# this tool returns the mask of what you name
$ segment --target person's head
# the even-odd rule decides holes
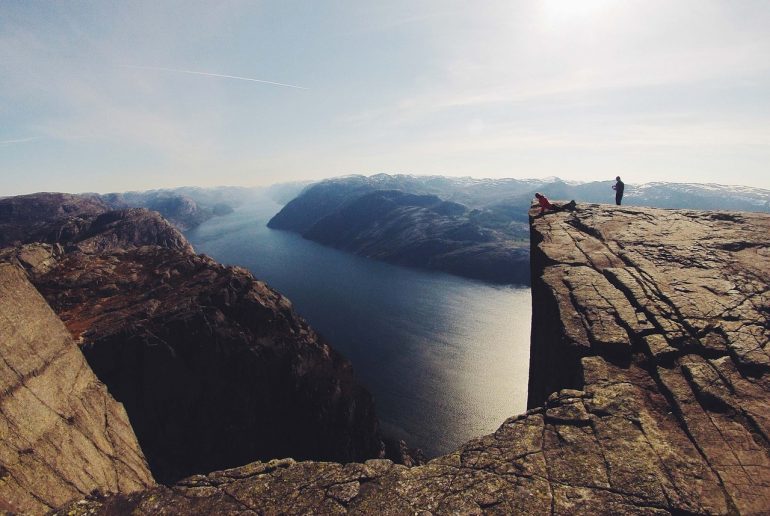
[[[542,197],[542,194],[538,193],[535,193],[535,197],[539,199]]]
[[[616,181],[620,181],[621,180],[620,176],[617,176],[616,179]]]

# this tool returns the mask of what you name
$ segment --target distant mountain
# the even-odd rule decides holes
[[[446,271],[463,276],[505,283],[525,283],[529,281],[528,264],[528,214],[535,192],[541,192],[549,198],[564,200],[574,199],[579,203],[614,203],[613,181],[578,183],[564,181],[558,178],[536,179],[486,179],[379,174],[368,177],[358,175],[329,179],[308,186],[268,222],[269,227],[297,232],[309,239],[357,254],[390,262]],[[711,209],[770,212],[770,191],[747,187],[678,183],[651,183],[640,185],[626,184],[624,204],[671,208]]]
[[[181,230],[189,230],[214,216],[214,207],[202,206],[188,196],[170,191],[150,191],[146,192],[113,193],[100,196],[111,209],[123,209],[131,207],[142,207],[159,213]],[[232,207],[226,207],[232,212]]]
[[[295,231],[312,240],[360,255],[394,263],[444,271],[463,276],[501,283],[529,284],[527,229],[524,220],[515,221],[491,210],[480,210],[452,200],[445,200],[405,177],[378,175],[371,182],[366,178],[356,177],[325,181],[312,186],[286,205],[267,225],[272,228]],[[438,182],[430,186],[430,190],[445,192],[448,185]],[[420,193],[403,191],[407,189],[416,190]]]
[[[298,182],[282,183],[266,187],[247,187],[225,186],[204,188],[200,187],[182,187],[166,189],[103,194],[87,194],[99,199],[112,209],[145,208],[156,211],[182,231],[191,229],[215,216],[220,216],[232,213],[235,208],[257,202],[266,196],[281,204],[286,203],[300,193],[310,182]]]
[[[159,213],[181,230],[187,230],[199,225],[212,217],[224,215],[232,212],[234,207],[248,202],[256,196],[255,189],[236,187],[217,187],[213,188],[181,187],[180,188],[105,194],[99,196],[111,209],[123,209],[131,207],[138,207],[150,209]]]

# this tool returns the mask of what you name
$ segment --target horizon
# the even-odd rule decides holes
[[[595,183],[614,183],[615,179],[567,180],[558,176],[540,177],[492,177],[462,176],[451,176],[436,174],[426,174],[390,173],[378,172],[370,174],[350,174],[326,177],[314,180],[293,180],[257,185],[222,184],[206,186],[187,184],[165,187],[150,187],[145,189],[125,190],[121,191],[109,190],[99,191],[95,190],[81,191],[43,190],[24,192],[5,195],[0,191],[0,198],[4,198],[45,193],[59,193],[75,195],[86,195],[93,194],[97,195],[154,192],[171,192],[182,189],[198,189],[209,190],[230,188],[239,189],[266,189],[274,186],[298,184],[312,185],[323,181],[356,177],[363,177],[370,178],[377,175],[417,177],[431,177],[453,179],[468,179],[478,181],[504,181],[508,180],[533,182],[544,181],[544,186],[553,182],[561,182],[572,185],[581,185]],[[694,182],[652,181],[641,183],[623,181],[627,187],[637,187],[657,184],[676,185],[711,186],[730,188],[747,188],[770,192],[770,188],[755,187],[736,183],[708,183]]]
[[[399,173],[497,179],[558,177],[569,182],[611,181],[618,174],[630,185],[659,182],[731,185],[770,189],[770,32],[770,5],[757,0],[738,3],[707,0],[613,2],[608,0],[487,1],[470,5],[459,1],[317,3],[231,0],[213,5],[206,2],[139,2],[124,4],[25,2],[0,5],[0,197],[43,191],[107,193],[228,184],[249,187],[332,178],[354,174]]]

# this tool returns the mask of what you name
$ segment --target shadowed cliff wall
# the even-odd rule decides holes
[[[762,514],[770,508],[770,382],[767,353],[770,310],[770,215],[657,210],[581,204],[576,212],[532,217],[534,317],[530,405],[539,405],[504,422],[495,433],[470,441],[456,451],[411,469],[383,460],[346,464],[277,460],[189,478],[172,487],[160,486],[136,495],[118,496],[70,507],[74,514],[131,511],[147,514],[168,510],[184,513],[223,511],[300,514],[400,514],[428,511],[433,514]]]

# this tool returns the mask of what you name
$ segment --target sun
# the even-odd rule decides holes
[[[541,4],[544,12],[550,18],[567,20],[574,18],[591,17],[595,16],[603,11],[612,4],[613,0],[542,0]]]

